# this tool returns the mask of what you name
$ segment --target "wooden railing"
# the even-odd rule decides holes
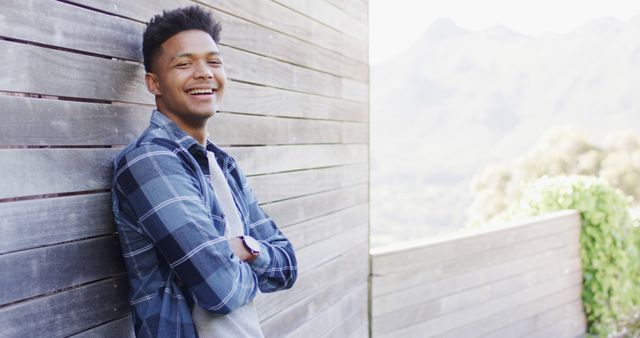
[[[581,298],[582,272],[579,252],[580,218],[576,211],[564,211],[502,228],[430,240],[403,246],[377,248],[372,250],[372,319],[372,337],[524,337],[573,337],[584,334],[586,327]]]

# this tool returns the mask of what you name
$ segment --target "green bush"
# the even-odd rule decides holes
[[[629,211],[630,197],[626,197],[621,191],[613,188],[603,180],[590,176],[559,176],[551,178],[545,176],[535,181],[524,190],[520,203],[514,206],[503,215],[510,219],[526,216],[533,216],[565,209],[574,209],[580,212],[582,220],[582,227],[580,240],[583,271],[583,301],[589,327],[589,334],[600,336],[638,335],[638,315],[640,311],[640,258],[638,250],[640,236],[637,225]]]

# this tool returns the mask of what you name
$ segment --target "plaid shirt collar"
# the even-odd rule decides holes
[[[217,156],[215,157],[226,158],[230,157],[227,153],[218,147],[208,139],[206,141],[206,149],[191,136],[178,127],[172,120],[158,110],[154,108],[150,120],[150,125],[166,130],[173,140],[193,155],[197,154],[206,156],[206,151],[211,151]]]

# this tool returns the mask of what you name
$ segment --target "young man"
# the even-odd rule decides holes
[[[206,124],[219,108],[226,84],[223,60],[218,47],[221,26],[204,9],[194,6],[166,12],[153,18],[144,33],[143,49],[147,88],[155,97],[157,109],[153,111],[149,126],[136,141],[125,148],[114,160],[113,209],[129,279],[134,328],[137,337],[258,337],[262,335],[252,301],[257,291],[270,292],[290,288],[297,278],[297,263],[292,245],[260,207],[234,159],[207,139]]]

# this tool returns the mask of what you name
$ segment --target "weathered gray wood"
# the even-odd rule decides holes
[[[461,310],[440,316],[434,316],[430,319],[393,331],[384,333],[380,333],[379,337],[403,335],[404,336],[414,336],[428,334],[428,336],[436,336],[441,333],[454,328],[477,320],[496,313],[501,312],[509,308],[516,308],[533,300],[553,294],[561,290],[571,288],[581,284],[582,280],[582,271],[577,271],[572,273],[547,280],[517,292],[501,297],[494,298],[486,302],[481,303],[477,305],[468,307]],[[378,330],[374,321],[373,331],[375,335],[378,335]]]
[[[224,99],[222,110],[232,112],[277,116],[324,119],[350,121],[368,121],[368,107],[366,103],[342,100],[342,99],[326,97],[268,87],[254,85],[231,81]]]
[[[491,284],[498,281],[530,271],[557,264],[559,260],[574,257],[579,257],[579,245],[575,243],[565,247],[546,250],[534,255],[513,258],[504,263],[498,263],[482,269],[478,269],[453,275],[449,277],[409,287],[399,283],[392,286],[396,288],[385,294],[373,297],[372,302],[372,316],[378,316],[421,303],[426,301],[453,294],[472,288]],[[372,287],[375,291],[379,287],[377,278],[373,276]]]
[[[0,203],[0,253],[3,254],[12,251],[21,250],[107,234],[112,233],[116,231],[112,218],[111,203],[111,193],[100,193],[94,194]]]
[[[93,149],[0,149],[0,156],[3,160],[0,164],[0,175],[4,178],[0,185],[0,198],[81,191],[109,189],[111,184],[112,170],[112,160],[121,149],[109,148],[97,148]],[[226,148],[238,160],[246,175],[272,173],[282,171],[326,167],[349,163],[366,162],[367,145],[302,145],[300,146],[239,147]]]
[[[571,259],[563,259],[550,266],[523,273],[485,285],[475,287],[453,294],[444,296],[414,305],[404,307],[398,310],[382,315],[373,317],[374,331],[381,334],[391,332],[412,325],[448,315],[453,315],[457,312],[484,304],[528,289],[533,285],[537,285],[564,275],[566,270],[570,273],[581,273],[579,256]]]
[[[534,337],[544,338],[549,337],[584,337],[586,332],[586,326],[585,321],[580,317],[584,317],[581,308],[573,307],[572,309],[568,309],[566,313],[565,312],[566,317],[559,319],[553,324],[545,328],[530,333],[523,337],[529,338]]]
[[[299,249],[325,239],[330,238],[350,229],[364,225],[365,226],[369,225],[368,218],[368,204],[361,204],[307,221],[297,223],[286,228],[286,234],[290,241]]]
[[[246,175],[262,174],[304,169],[325,167],[349,164],[366,163],[368,158],[367,145],[361,145],[357,144],[349,145],[290,145],[255,147],[227,147],[224,149],[235,158]]]
[[[477,336],[491,336],[490,333],[505,327],[522,321],[527,322],[531,320],[535,321],[538,315],[552,311],[569,303],[580,302],[581,298],[581,284],[571,288],[567,288],[525,304],[521,305],[515,312],[512,307],[506,310],[454,328],[440,334],[442,338],[472,337]],[[512,336],[522,336],[514,333]]]
[[[229,2],[218,0],[200,0],[196,2],[210,6],[214,9],[233,15],[285,34],[293,36],[301,40],[306,41],[321,47],[363,62],[367,62],[367,41],[361,41],[302,15],[270,1],[258,2],[247,0]],[[171,9],[185,5],[185,1],[155,0],[149,3],[145,2],[145,6],[134,4],[124,0],[117,0],[106,3],[96,0],[74,0],[73,2],[82,4],[94,8],[135,19],[146,23],[152,15],[157,14],[160,9]]]
[[[223,26],[221,44],[249,51],[293,64],[362,82],[368,82],[368,65],[345,56],[337,52],[328,50],[314,45],[314,41],[304,41],[276,31],[264,28],[253,23],[218,11],[217,15],[221,18]]]
[[[354,246],[343,252],[336,254],[334,258],[310,271],[299,273],[298,279],[295,286],[291,289],[280,292],[267,294],[260,294],[256,299],[256,306],[258,310],[258,315],[261,321],[280,315],[289,308],[303,301],[309,301],[320,290],[328,286],[341,280],[354,280],[361,277],[356,274],[351,274],[351,272],[358,271],[366,275],[363,269],[366,268],[368,249],[366,244],[362,244]],[[343,272],[336,275],[335,271]]]
[[[368,140],[368,124],[353,122],[341,122],[271,117],[218,113],[208,122],[208,129],[211,139],[218,145],[271,145],[294,144],[349,144],[353,143],[366,144]]]
[[[0,29],[3,37],[22,40],[71,49],[124,59],[142,61],[141,43],[144,25],[119,17],[111,16],[65,3],[42,0],[3,0],[3,15],[0,19]]]
[[[370,337],[369,330],[369,322],[367,321],[348,336],[350,338],[368,338]]]
[[[368,200],[368,190],[366,185],[355,185],[357,186],[330,191],[279,202],[271,203],[263,206],[263,208],[272,218],[278,224],[281,229],[285,229],[295,223],[300,222],[331,213],[348,207],[367,202]]]
[[[43,99],[9,96],[0,96],[0,104],[3,108],[3,126],[0,135],[0,144],[15,145],[96,145],[127,144],[133,141],[148,125],[151,112],[151,108],[147,106],[128,106]]]
[[[482,269],[509,261],[515,257],[532,256],[536,254],[547,250],[569,246],[576,243],[579,239],[579,230],[569,230],[569,231],[538,238],[523,242],[519,245],[493,249],[467,256],[460,257],[455,261],[431,261],[431,264],[417,267],[413,270],[406,270],[390,274],[377,276],[376,280],[377,286],[373,291],[375,296],[382,295],[398,289],[395,285],[401,285],[405,287],[415,286],[424,283],[438,280],[466,272]],[[418,269],[424,273],[418,274],[412,272]]]
[[[46,296],[37,298],[0,308],[0,325],[3,337],[54,337],[67,336],[87,329],[108,321],[125,316],[130,310],[127,300],[127,288],[126,277],[122,276],[105,280]]]
[[[111,235],[102,237],[50,246],[0,255],[0,271],[11,271],[0,280],[0,304],[5,304],[40,295],[124,273],[124,266],[117,236]]]
[[[221,52],[225,61],[225,69],[231,79],[261,84],[269,86],[313,94],[362,102],[368,102],[368,83],[348,79],[275,60],[270,58],[248,53],[231,47],[221,46]]]
[[[324,0],[341,9],[348,14],[365,24],[369,24],[368,15],[368,1],[362,1],[340,0]]]
[[[131,60],[142,61],[141,47],[143,30],[145,26],[141,23],[58,2],[48,4],[42,0],[20,1],[10,0],[6,7],[9,11],[0,22],[0,29],[6,37],[34,42]],[[367,65],[314,45],[237,18],[221,12],[217,13],[223,24],[223,44],[249,51],[336,75],[367,82],[368,78],[368,69]],[[51,26],[55,28],[56,34],[49,34]],[[176,5],[181,3],[188,4],[179,0]]]
[[[154,103],[152,95],[147,92],[146,87],[143,81],[144,73],[143,69],[139,64],[117,61],[13,42],[0,39],[0,59],[3,63],[12,65],[12,72],[0,72],[0,91],[34,93],[58,96],[101,100],[144,103],[150,104]]]
[[[117,105],[66,101],[9,96],[0,96],[0,104],[6,109],[3,131],[0,135],[0,144],[23,145],[96,145],[127,144],[133,141],[148,126],[152,108],[147,106],[131,105]],[[209,123],[210,136],[218,145],[297,144],[305,144],[368,143],[368,125],[364,123],[328,121],[219,113]]]
[[[341,297],[332,297],[340,300],[312,318],[314,319],[308,321],[303,325],[295,329],[290,335],[292,337],[321,337],[331,333],[335,328],[339,332],[340,328],[336,324],[354,312],[366,309],[366,306],[361,306],[367,302],[367,286],[365,282],[359,284],[357,288],[350,292],[347,290],[334,290],[341,293]]]
[[[130,315],[123,318],[117,319],[107,323],[100,325],[96,327],[72,336],[70,337],[79,338],[111,337],[126,338],[135,338],[135,333],[133,327],[131,315]]]
[[[544,312],[536,313],[535,315],[510,325],[502,327],[498,330],[490,332],[488,335],[496,338],[507,338],[516,336],[523,337],[530,333],[547,329],[556,323],[560,323],[566,319],[571,320],[577,317],[584,316],[582,304],[581,300],[574,300],[573,302],[557,306]],[[546,335],[543,337],[574,337],[578,335],[555,334],[553,335]]]
[[[97,148],[95,149],[0,149],[0,175],[3,179],[0,183],[0,198],[4,198],[57,193],[94,190],[109,189],[112,172],[112,166],[111,161],[119,149]]]
[[[263,203],[272,202],[340,188],[344,188],[361,183],[366,183],[368,178],[368,164],[354,164],[341,166],[297,171],[267,175],[252,176],[248,178],[248,183],[252,188],[258,200]]]
[[[377,248],[371,251],[374,258],[372,269],[373,274],[383,274],[413,268],[413,266],[404,265],[398,266],[396,262],[401,261],[410,262],[410,257],[438,257],[453,261],[460,256],[465,256],[495,248],[512,245],[515,243],[528,241],[532,239],[567,230],[580,228],[579,214],[573,210],[569,212],[563,212],[542,218],[536,219],[520,224],[506,226],[500,229],[482,230],[475,233],[428,239],[418,246],[408,246],[403,249],[385,252],[385,248]],[[422,260],[411,260],[414,264],[421,265]]]
[[[315,322],[323,311],[347,296],[354,295],[350,292],[362,288],[366,290],[366,269],[361,268],[355,271],[345,273],[346,278],[335,277],[336,282],[319,289],[315,294],[285,309],[277,315],[261,322],[262,327],[266,337],[280,337],[290,335],[297,328],[309,322]],[[358,300],[348,302],[353,304]]]
[[[312,270],[321,265],[331,260],[337,254],[344,252],[349,248],[363,244],[367,242],[368,229],[367,224],[359,224],[359,225],[337,236],[320,241],[304,247],[296,252],[296,257],[299,264],[298,269],[299,273],[305,273]]]
[[[366,293],[361,300],[356,301],[355,307],[352,313],[347,315],[342,318],[334,318],[336,325],[323,337],[330,337],[341,338],[353,336],[364,337],[368,337],[368,331],[367,334],[358,333],[362,327],[368,328],[368,316],[367,312],[368,304],[368,299]]]
[[[343,32],[356,39],[365,42],[368,38],[368,26],[356,20],[340,9],[330,4],[323,1],[312,1],[306,2],[291,0],[274,0],[274,1],[305,15],[315,20],[331,27],[339,31]]]
[[[13,66],[13,71],[0,74],[0,91],[36,93],[56,96],[73,97],[102,100],[153,104],[153,97],[147,91],[143,81],[144,70],[141,64],[122,62],[12,42],[0,39],[0,60]],[[222,47],[222,51],[227,59],[234,60],[225,64],[229,79],[238,80],[302,92],[366,102],[368,87],[366,83],[341,78],[305,68],[292,65],[228,47]],[[46,73],[48,77],[39,76]]]

